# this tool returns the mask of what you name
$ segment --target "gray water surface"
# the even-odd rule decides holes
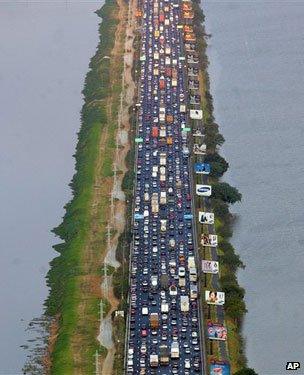
[[[70,199],[71,195],[68,184],[73,174],[74,166],[73,156],[77,138],[76,134],[80,127],[79,114],[82,103],[81,93],[90,58],[93,55],[98,42],[98,16],[93,12],[101,6],[101,1],[73,2],[63,0],[46,2],[0,2],[0,174],[1,178],[0,199],[1,204],[0,215],[1,234],[0,239],[0,302],[0,374],[19,374],[24,363],[26,352],[19,346],[26,343],[28,336],[24,331],[29,321],[42,313],[43,302],[48,293],[45,283],[45,277],[50,259],[56,255],[51,246],[58,241],[50,232],[53,227],[59,224],[64,213],[63,206]]]
[[[232,209],[239,215],[232,241],[247,267],[238,274],[240,283],[246,290],[246,302],[249,311],[245,320],[244,333],[246,340],[249,365],[262,375],[276,375],[289,373],[285,370],[286,361],[302,361],[302,368],[296,372],[304,375],[304,234],[303,230],[304,214],[304,179],[302,158],[304,150],[304,1],[211,1],[203,2],[208,32],[212,34],[209,50],[211,85],[215,108],[216,119],[226,140],[222,152],[231,165],[224,179],[238,188],[243,195],[243,202]]]

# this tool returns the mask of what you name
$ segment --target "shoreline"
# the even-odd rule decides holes
[[[228,330],[228,341],[227,339],[228,353],[232,374],[240,370],[246,368],[247,360],[245,353],[245,343],[242,333],[242,325],[246,309],[244,300],[245,290],[239,286],[237,279],[237,269],[245,267],[229,240],[232,235],[234,218],[229,209],[229,204],[233,203],[242,199],[240,194],[235,201],[229,202],[213,197],[211,205],[217,219],[215,223],[215,230],[219,237],[219,245],[216,252],[221,265],[221,269],[219,281],[221,288],[226,294],[226,300],[230,298],[230,306],[225,303],[225,316],[224,320]],[[196,17],[194,22],[196,29],[196,34],[199,40],[200,61],[202,105],[204,116],[204,120],[206,135],[207,152],[208,154],[206,158],[211,165],[211,170],[216,172],[209,180],[212,186],[216,185],[223,184],[222,177],[229,167],[229,165],[226,161],[219,153],[219,149],[224,142],[224,137],[218,132],[219,126],[215,123],[213,103],[213,98],[210,92],[210,82],[208,69],[209,61],[207,48],[209,35],[206,34],[204,8],[198,1],[195,1],[196,6],[195,13]],[[222,359],[220,353],[220,347],[217,348],[218,355],[210,354],[209,360],[216,359]],[[237,307],[233,310],[231,302],[234,302]],[[233,296],[229,297],[233,290],[237,293]],[[207,285],[211,285],[211,279],[207,281]],[[239,193],[233,187],[235,193]],[[212,318],[217,318],[214,314]],[[213,130],[209,129],[212,125]]]
[[[118,117],[121,87],[121,76],[123,69],[123,52],[125,16],[124,12],[125,4],[121,1],[107,0],[96,13],[102,19],[99,25],[99,43],[95,54],[90,61],[90,70],[87,74],[83,91],[84,103],[81,113],[81,123],[75,157],[76,163],[75,174],[70,185],[73,193],[72,199],[65,207],[66,212],[62,223],[52,231],[64,242],[53,246],[60,255],[51,261],[46,283],[50,288],[50,293],[45,303],[47,317],[56,317],[56,334],[49,333],[49,353],[47,362],[50,366],[46,373],[55,374],[87,374],[94,373],[96,367],[101,367],[108,351],[98,343],[99,318],[100,314],[99,307],[101,301],[103,306],[102,315],[111,321],[111,313],[117,306],[119,302],[110,292],[113,269],[111,257],[106,259],[107,227],[111,218],[108,208],[109,196],[113,193],[113,211],[116,223],[120,228],[110,230],[111,242],[111,250],[116,247],[117,239],[125,224],[118,216],[124,218],[124,200],[119,187],[126,171],[122,164],[128,149],[128,139],[121,133],[129,131],[124,124],[119,131]],[[107,277],[111,279],[107,286],[107,292],[100,286]],[[113,171],[112,163],[116,159],[117,165],[117,175]],[[108,267],[108,276],[101,274]],[[104,268],[105,260],[109,266]]]

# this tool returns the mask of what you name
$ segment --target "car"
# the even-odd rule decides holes
[[[172,296],[176,296],[177,294],[177,288],[173,283],[169,288],[169,294]]]
[[[149,314],[149,312],[148,307],[144,306],[143,308],[142,306],[142,315],[145,316]]]
[[[148,334],[146,327],[145,329],[142,329],[141,332],[141,336],[143,337],[147,337],[147,333]]]
[[[185,369],[190,369],[191,367],[190,359],[186,358],[188,359],[185,359],[185,363],[184,361],[185,365]]]
[[[178,270],[178,276],[181,277],[185,277],[186,273],[185,267],[179,267]]]

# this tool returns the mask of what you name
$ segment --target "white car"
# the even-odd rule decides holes
[[[190,369],[191,367],[190,359],[185,359],[185,369]]]
[[[181,277],[185,277],[186,272],[185,267],[179,267],[178,272],[178,276]]]
[[[175,285],[171,285],[169,288],[169,294],[172,296],[176,296],[177,294],[177,287]]]

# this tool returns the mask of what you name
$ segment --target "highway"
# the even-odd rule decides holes
[[[182,2],[177,0],[167,1],[141,1],[138,6],[141,11],[141,67],[137,108],[136,162],[136,180],[134,194],[133,237],[130,267],[130,306],[128,322],[125,374],[203,374],[205,366],[204,359],[204,342],[201,328],[202,320],[200,314],[198,281],[197,276],[200,272],[200,267],[197,263],[197,242],[194,236],[194,222],[196,216],[193,204],[192,174],[190,161],[189,108],[195,108],[198,98],[188,95],[188,68],[184,51],[184,32],[181,6]]]

